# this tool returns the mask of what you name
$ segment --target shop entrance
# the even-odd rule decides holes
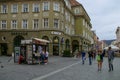
[[[53,55],[58,56],[59,56],[59,39],[56,35],[53,39]]]
[[[1,51],[1,55],[7,55],[8,46],[7,43],[2,43],[0,44],[1,48],[0,51],[1,49],[0,53]]]
[[[77,40],[73,40],[75,41],[72,41],[72,51],[74,54],[75,50],[77,50],[78,49],[79,51],[79,42]]]

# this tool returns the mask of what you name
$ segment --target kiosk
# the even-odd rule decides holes
[[[39,63],[39,60],[40,54],[43,48],[46,49],[46,46],[49,45],[47,44],[51,42],[49,41],[44,39],[34,38],[31,40],[21,40],[20,53],[21,54],[24,56],[25,62],[25,63],[30,64],[34,64]]]

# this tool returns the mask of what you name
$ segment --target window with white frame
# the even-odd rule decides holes
[[[1,23],[1,29],[6,29],[7,27],[7,21],[6,20],[2,20]]]
[[[23,4],[22,7],[22,12],[28,12],[29,10],[28,4]]]
[[[43,9],[44,11],[49,10],[49,7],[50,3],[48,2],[43,2]]]
[[[74,11],[75,14],[80,14],[80,12],[79,8],[75,8]]]
[[[57,28],[58,30],[59,26],[59,20],[58,19],[54,19],[54,28]]]
[[[61,25],[62,28],[60,29],[64,30],[64,24],[62,20]]]
[[[83,19],[83,26],[85,26],[85,19]]]
[[[12,13],[17,13],[18,11],[18,5],[17,4],[13,4],[12,7]]]
[[[67,21],[68,18],[68,14],[69,13],[65,12],[65,17]]]
[[[74,25],[74,17],[72,17],[72,25]]]
[[[60,4],[58,2],[54,2],[54,6],[53,7],[54,11],[60,11]]]
[[[71,32],[73,32],[70,34],[74,35],[75,33],[73,28]]]
[[[65,27],[65,31],[67,34],[68,30],[67,26],[65,26]]]
[[[1,7],[1,12],[3,13],[7,13],[7,5],[5,4],[4,3]]]
[[[38,25],[39,21],[38,19],[34,19],[33,22],[33,29],[38,29]]]
[[[11,23],[11,28],[13,29],[17,29],[17,21],[16,20],[12,20]]]
[[[43,21],[43,26],[44,28],[48,28],[49,21],[48,18],[44,18]]]
[[[26,19],[25,18],[22,22],[22,27],[23,29],[27,29],[28,23]]]
[[[64,13],[64,8],[62,7],[61,9],[63,10],[60,12]]]
[[[34,3],[33,6],[33,12],[39,12],[40,11],[40,7],[38,3]]]

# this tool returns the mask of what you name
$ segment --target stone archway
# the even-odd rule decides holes
[[[14,48],[15,47],[17,47],[15,46],[20,47],[21,41],[22,40],[24,40],[24,37],[20,35],[19,35],[15,37],[13,41]]]

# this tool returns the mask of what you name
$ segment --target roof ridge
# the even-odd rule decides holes
[[[71,6],[77,6],[81,4],[77,1],[75,0],[74,0],[70,0]]]

